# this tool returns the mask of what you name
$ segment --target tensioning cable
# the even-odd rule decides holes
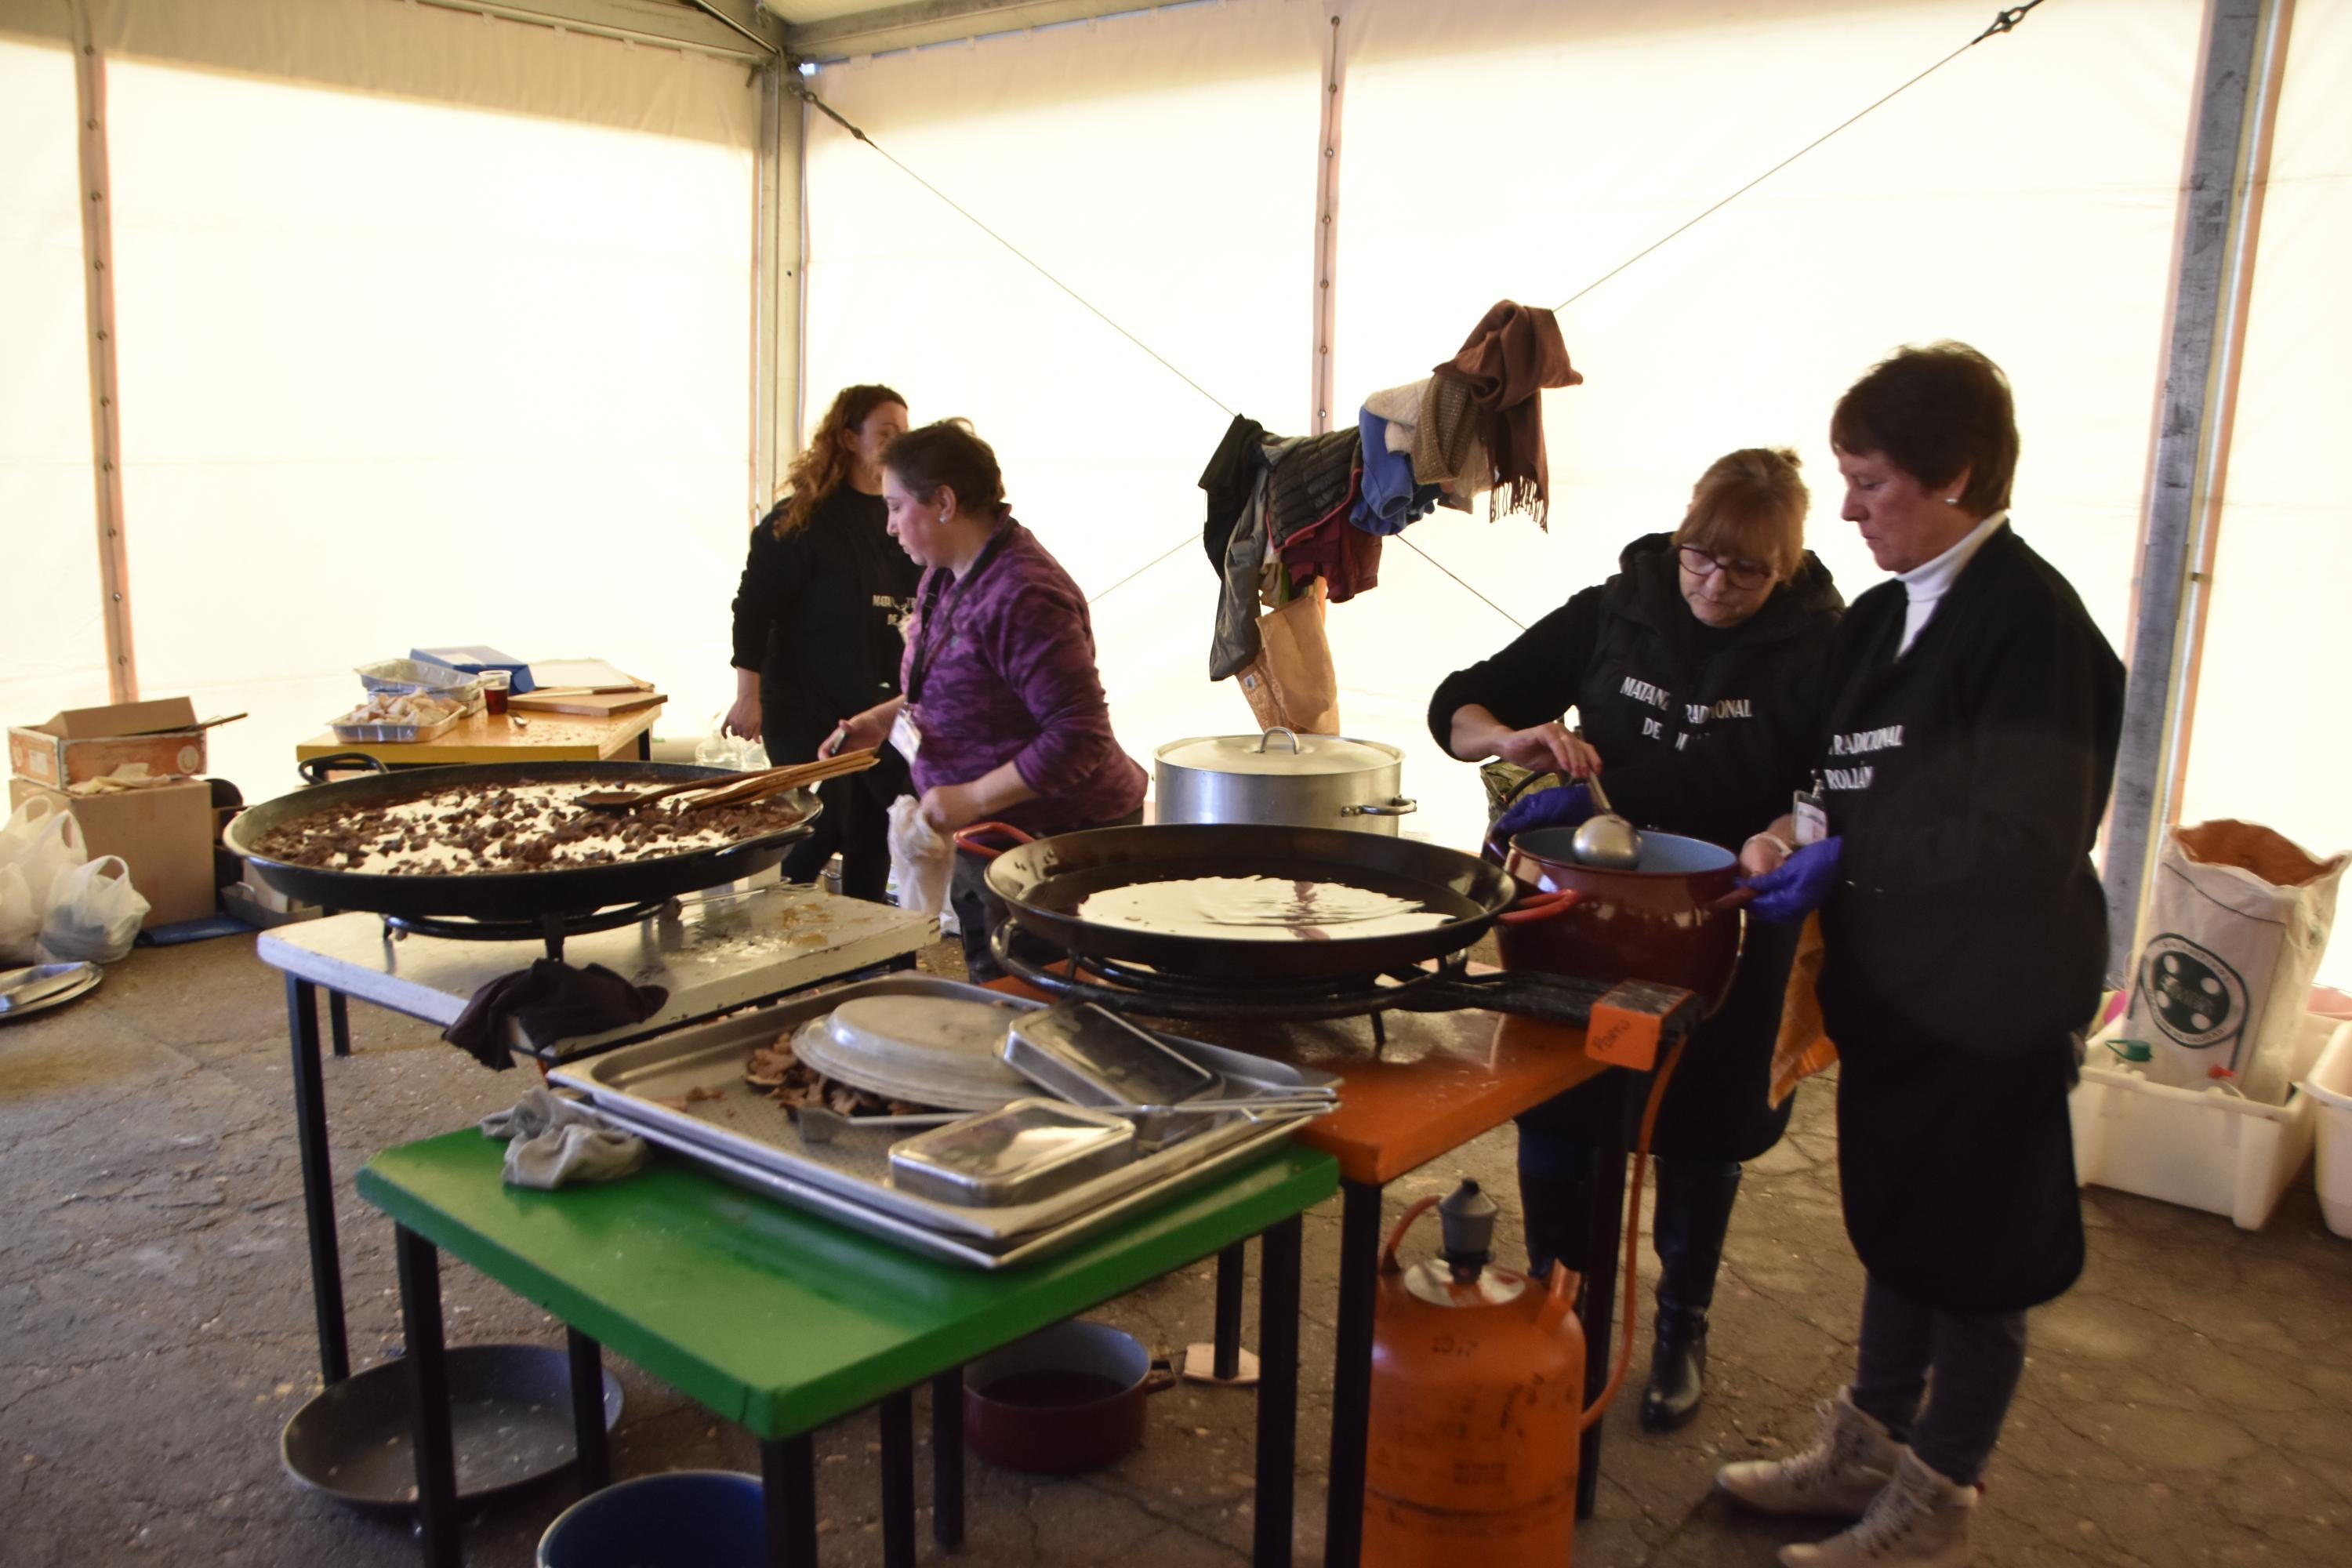
[[[799,58],[787,57],[787,89],[902,173],[1223,412],[1233,416],[1234,410],[1199,382],[984,221],[883,147],[866,132],[821,99],[798,75]],[[1553,309],[1564,310],[1773,177],[1988,39],[2014,30],[2043,0],[2028,0],[2000,10],[1979,35],[1580,289]],[[1523,631],[1526,624],[1402,533],[1393,537]],[[1094,604],[1180,552],[1197,535],[1189,527],[1177,543],[1088,598]]]

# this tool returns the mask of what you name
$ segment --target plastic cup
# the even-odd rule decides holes
[[[507,713],[509,694],[511,683],[511,673],[506,670],[483,670],[478,678],[484,694],[486,713],[494,716]]]

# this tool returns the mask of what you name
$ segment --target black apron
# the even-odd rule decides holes
[[[1999,771],[2011,696],[1983,674],[2004,667],[1992,656],[2023,617],[2051,613],[2027,592],[2029,565],[2014,538],[1995,534],[1952,588],[1909,652],[1896,656],[1906,610],[1899,584],[1856,602],[1840,643],[1825,773],[1832,830],[1845,836],[1844,880],[1823,911],[1827,950],[1822,990],[1829,1034],[1841,1054],[1837,1111],[1843,1209],[1852,1244],[1871,1275],[1909,1300],[1950,1311],[2015,1312],[2062,1295],[2081,1274],[2084,1246],[2068,1101],[2077,1070],[2077,1040],[2059,1020],[2068,1009],[2011,1005],[2051,990],[2047,978],[2078,969],[2079,933],[2061,911],[2001,906],[1964,889],[1931,898],[1868,885],[1900,868],[1871,865],[1855,847],[1986,806],[1985,770]],[[1969,942],[1968,932],[1990,921],[2019,927],[2036,946],[2021,953]],[[2097,816],[2084,803],[2049,801],[2053,821],[2088,838]],[[2084,736],[2086,767],[2100,762],[2095,737]],[[2084,661],[2096,684],[2105,685],[2105,667]],[[2070,679],[2055,668],[2038,679]]]

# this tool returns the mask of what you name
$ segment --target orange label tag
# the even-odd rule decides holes
[[[1694,1000],[1689,992],[1647,983],[1628,981],[1615,986],[1592,1005],[1586,1032],[1585,1053],[1594,1060],[1638,1071],[1648,1071],[1655,1066],[1665,1023],[1685,1005]]]

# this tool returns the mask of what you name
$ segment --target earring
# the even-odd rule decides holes
[[[949,514],[946,510],[942,510],[939,515],[939,520],[940,524],[944,525],[949,520]]]
[[[1958,500],[1957,497],[1946,497],[1943,503],[1948,506],[1957,506]]]

